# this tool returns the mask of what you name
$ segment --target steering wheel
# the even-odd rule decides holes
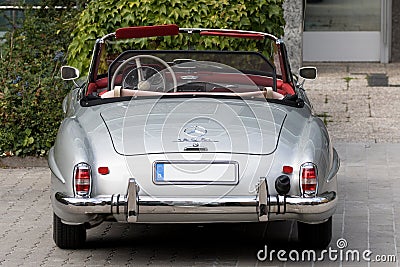
[[[158,57],[151,55],[137,55],[123,62],[116,70],[113,75],[111,82],[111,87],[110,85],[111,90],[114,89],[114,96],[116,97],[120,96],[120,87],[116,88],[115,87],[115,81],[117,77],[119,72],[125,68],[125,66],[129,64],[130,62],[135,61],[138,74],[138,90],[144,90],[148,89],[150,85],[149,84],[145,79],[140,60],[141,59],[143,58],[152,59],[159,62],[160,63],[170,72],[173,80],[173,84],[174,92],[178,91],[177,90],[177,83],[176,76],[172,68],[165,61]],[[164,87],[166,87],[166,84],[164,84]],[[158,74],[160,74],[161,75],[159,71]]]

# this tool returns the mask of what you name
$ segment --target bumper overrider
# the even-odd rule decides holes
[[[231,221],[247,219],[244,221],[264,221],[284,219],[295,219],[307,222],[312,222],[316,223],[324,221],[334,214],[337,202],[337,196],[336,192],[326,192],[314,197],[306,198],[295,196],[272,196],[268,194],[268,188],[265,178],[260,179],[256,196],[244,197],[198,198],[187,198],[165,197],[157,198],[149,196],[139,196],[139,186],[134,178],[129,179],[127,195],[116,194],[111,196],[105,196],[90,198],[81,198],[71,197],[59,192],[55,194],[53,203],[58,209],[70,214],[83,215],[113,215],[129,223],[140,222],[146,222],[146,218],[152,215],[156,215],[158,222],[167,222],[171,215],[181,215],[182,220],[175,221],[190,222],[191,220],[200,221],[193,218],[224,218],[223,221]],[[216,221],[221,221],[221,219],[216,219]]]

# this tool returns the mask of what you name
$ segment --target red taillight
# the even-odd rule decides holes
[[[87,196],[90,194],[91,180],[91,172],[90,167],[88,164],[84,163],[80,163],[75,166],[74,175],[74,183],[75,195],[78,196]]]
[[[301,187],[303,196],[307,197],[311,197],[315,196],[317,189],[317,171],[316,166],[312,163],[306,163],[301,166],[300,171]]]

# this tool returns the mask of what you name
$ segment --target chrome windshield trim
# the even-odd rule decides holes
[[[222,32],[226,32],[244,34],[259,34],[274,40],[277,41],[278,39],[277,37],[271,34],[263,32],[253,31],[240,30],[230,29],[223,29],[203,28],[179,28],[180,33],[181,32],[190,33],[188,34],[193,33],[205,31]]]

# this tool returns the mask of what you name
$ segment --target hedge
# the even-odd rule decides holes
[[[243,0],[199,0],[195,1],[179,0],[99,0],[90,2],[86,8],[81,14],[73,34],[73,40],[69,47],[68,63],[77,68],[83,73],[87,73],[90,62],[91,52],[96,38],[100,37],[121,27],[142,25],[175,24],[181,27],[226,28],[269,32],[279,36],[283,35],[283,28],[284,24],[282,4],[284,0],[257,0],[253,1]],[[210,46],[218,49],[235,48],[249,49],[250,41],[226,39],[209,43],[203,43],[203,47]],[[151,47],[152,43],[147,43],[140,40],[137,44],[137,48],[170,48],[183,47],[188,44],[178,38],[166,39],[155,47]]]
[[[6,34],[4,42],[0,46],[1,53],[0,62],[0,118],[1,122],[0,133],[0,156],[24,156],[29,155],[44,156],[53,144],[59,125],[63,117],[61,103],[68,90],[68,86],[59,78],[59,69],[61,65],[66,63],[66,54],[67,48],[71,41],[71,33],[74,26],[74,21],[78,11],[72,7],[64,10],[46,9],[36,10],[26,7],[25,18],[20,24],[20,26]],[[73,6],[75,1],[63,1],[64,6]],[[55,1],[47,1],[42,4],[52,6]]]
[[[38,10],[27,9],[21,27],[14,29],[7,34],[4,42],[0,44],[0,157],[13,155],[24,156],[30,155],[45,156],[53,143],[60,123],[63,117],[61,104],[71,85],[62,81],[59,76],[59,67],[66,63],[67,56],[69,64],[79,68],[83,74],[87,72],[95,39],[124,26],[167,24],[174,23],[182,27],[227,28],[270,32],[278,36],[282,35],[284,22],[282,6],[283,0],[258,0],[254,1],[242,0],[231,1],[227,0],[199,0],[195,1],[175,0],[93,0],[88,2],[83,12],[79,13],[78,9],[72,7],[78,2],[82,3],[86,1],[60,0],[47,0],[42,2],[43,6],[53,6],[62,4],[67,9],[57,10],[51,8]],[[249,45],[246,41],[237,41],[231,42],[222,40],[203,44],[204,47],[213,46],[218,49],[230,47],[247,49]],[[157,47],[174,48],[182,45],[180,38],[157,43]],[[151,47],[152,43],[140,42],[138,44],[140,48]]]

